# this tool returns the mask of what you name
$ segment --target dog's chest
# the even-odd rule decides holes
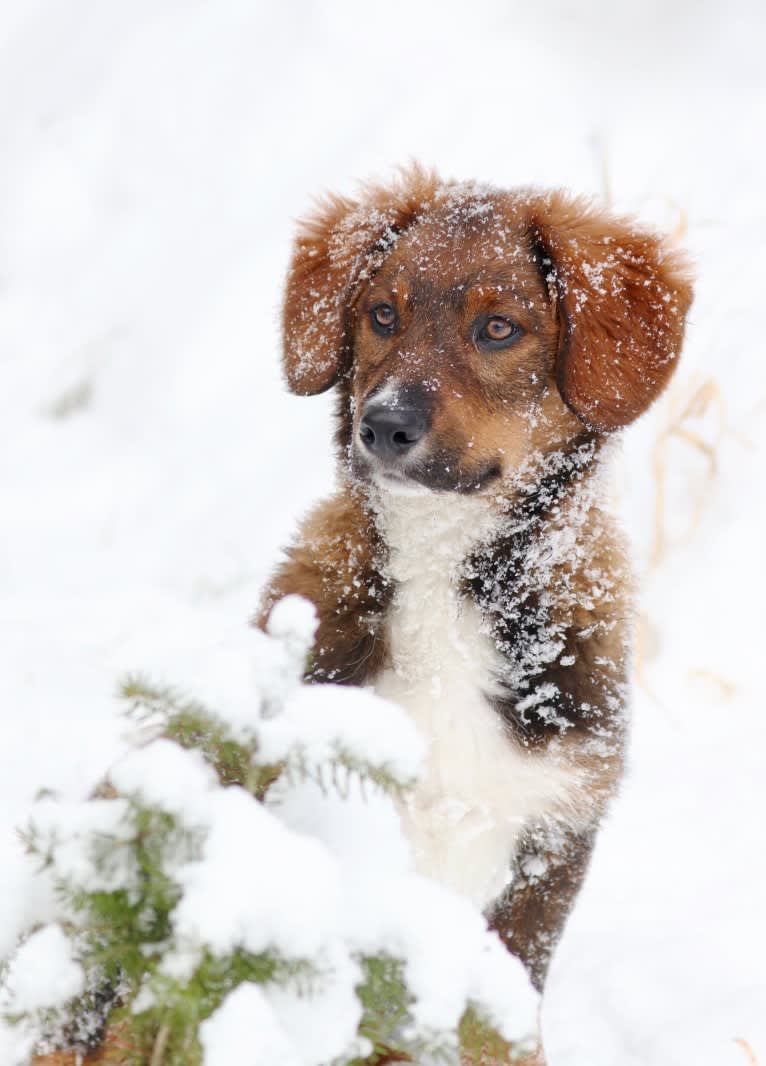
[[[394,497],[385,501],[380,520],[390,553],[390,573],[396,582],[396,594],[386,622],[391,664],[374,680],[375,691],[405,707],[421,730],[427,742],[427,765],[417,787],[401,805],[402,824],[411,842],[417,867],[485,907],[506,884],[514,848],[525,826],[543,816],[560,811],[573,784],[571,771],[543,755],[529,755],[512,741],[488,698],[497,691],[498,657],[491,637],[484,631],[477,607],[459,591],[460,565],[475,545],[490,535],[492,518],[481,501]]]

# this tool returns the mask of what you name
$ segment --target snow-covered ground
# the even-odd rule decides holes
[[[633,3],[488,0],[373,6],[347,1],[253,4],[243,0],[71,0],[7,0],[0,10],[0,413],[1,605],[0,944],[27,902],[17,890],[14,828],[42,785],[81,796],[118,751],[123,727],[113,697],[117,676],[134,668],[200,691],[210,655],[231,659],[233,677],[247,677],[241,632],[261,583],[302,510],[331,485],[330,400],[286,396],[278,368],[277,315],[293,220],[325,186],[350,192],[354,181],[416,156],[448,175],[512,184],[563,185],[608,196],[615,206],[684,234],[700,276],[683,364],[667,400],[628,435],[617,488],[644,577],[632,772],[606,831],[552,973],[543,1019],[551,1066],[748,1066],[743,1039],[766,1062],[764,757],[766,726],[758,673],[762,636],[766,384],[760,308],[760,255],[766,253],[766,76],[762,61],[766,17],[756,2]],[[658,527],[668,532],[664,553],[655,551]],[[665,518],[658,524],[658,486],[664,487]]]

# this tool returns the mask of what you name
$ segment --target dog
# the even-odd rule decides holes
[[[606,471],[620,431],[643,413],[665,388],[679,357],[692,290],[688,261],[662,237],[564,191],[510,190],[446,180],[413,165],[388,184],[366,184],[357,198],[328,195],[298,229],[287,279],[283,313],[283,366],[288,387],[301,396],[336,389],[339,489],[309,515],[268,585],[257,620],[264,626],[273,603],[294,592],[314,603],[320,624],[306,677],[309,682],[367,686],[404,707],[425,735],[428,751],[424,775],[399,810],[418,870],[473,900],[542,993],[554,949],[586,873],[597,830],[624,770],[631,621],[631,576],[623,539],[609,513]]]

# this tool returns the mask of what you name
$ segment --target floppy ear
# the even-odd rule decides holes
[[[315,213],[300,221],[287,278],[282,320],[283,332],[283,364],[288,386],[295,394],[310,395],[320,393],[334,385],[350,365],[349,309],[363,281],[372,276],[400,235],[435,198],[444,185],[435,175],[413,165],[390,184],[364,186],[359,200],[328,195],[320,203]]]
[[[557,385],[565,402],[587,427],[603,431],[615,430],[632,422],[652,403],[666,385],[674,369],[682,345],[686,315],[692,298],[691,272],[683,256],[657,236],[624,219],[616,218],[586,202],[555,192],[537,202],[533,212],[535,237],[542,252],[543,271],[559,310],[561,330],[557,367]]]

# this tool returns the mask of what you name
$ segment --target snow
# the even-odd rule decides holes
[[[28,937],[13,958],[9,976],[3,992],[9,999],[1,1006],[10,1013],[33,1012],[62,1005],[82,992],[84,985],[84,976],[81,968],[72,955],[71,943],[59,925],[53,924],[42,928]]]
[[[18,847],[12,853],[9,848],[8,860],[3,866],[3,875],[0,881],[0,912],[2,919],[0,926],[0,958],[7,958],[22,933],[35,921],[48,921],[54,916],[56,907],[52,885],[38,870],[32,869]]]
[[[0,1028],[0,1060],[8,1066],[26,1066],[35,1043],[35,1032],[29,1027],[16,1026],[10,1027],[3,1025]]]
[[[339,898],[338,874],[326,852],[314,841],[291,832],[240,788],[220,789],[210,798],[208,831],[199,860],[183,865],[176,876],[185,893],[173,914],[174,931],[182,944],[209,946],[218,955],[228,954],[240,946],[254,954],[273,949],[288,958],[312,956],[321,950],[335,924]],[[307,892],[305,878],[310,871],[311,890]]]
[[[0,461],[3,525],[0,701],[3,717],[0,945],[7,946],[38,907],[14,834],[41,787],[77,804],[123,753],[125,726],[113,697],[117,677],[131,669],[174,683],[248,727],[257,712],[249,697],[260,643],[244,626],[261,585],[300,513],[332,483],[330,396],[307,400],[284,395],[278,362],[277,311],[294,219],[325,186],[352,192],[353,181],[415,156],[449,174],[507,185],[539,183],[610,195],[615,206],[669,230],[682,229],[700,276],[685,353],[669,399],[629,432],[618,478],[620,498],[643,574],[631,773],[598,845],[593,867],[554,964],[542,1016],[550,1066],[734,1066],[748,1063],[738,1037],[766,1060],[763,891],[764,717],[761,679],[764,507],[764,374],[760,348],[759,253],[764,243],[766,90],[761,53],[765,15],[752,0],[641,5],[500,2],[388,5],[385,23],[351,0],[281,10],[240,0],[119,4],[17,2],[0,13],[0,376],[4,448]],[[656,445],[676,405],[709,379],[722,406],[720,433],[703,417],[688,424],[716,449],[715,475],[689,436],[673,434],[662,454],[667,465],[669,550],[650,565],[654,537]],[[0,1061],[12,1063],[23,1034],[0,1033]]]
[[[336,988],[325,989],[314,1004],[309,997],[299,997],[276,990],[263,990],[259,985],[243,983],[229,995],[223,1004],[201,1027],[201,1039],[205,1055],[205,1066],[228,1066],[235,1061],[245,1066],[307,1066],[311,1063],[332,1061],[353,1042],[358,1020],[358,1002],[353,995],[353,984],[360,976],[355,967],[347,971],[342,959],[333,959],[343,977],[340,1003]],[[338,1019],[347,1019],[352,1024],[338,1024]]]
[[[474,1001],[508,1039],[527,1038],[533,1033],[538,1002],[521,964],[504,950],[495,934],[488,934],[480,912],[462,897],[415,873],[411,854],[405,842],[391,797],[354,788],[343,796],[308,780],[289,786],[278,783],[268,801],[286,823],[323,841],[335,857],[342,873],[340,911],[343,935],[363,956],[387,952],[404,959],[407,984],[417,999],[412,1012],[418,1032],[435,1035],[458,1025],[466,1001]]]
[[[312,645],[318,622],[314,606],[307,600],[299,596],[291,595],[283,598],[271,610],[267,624],[267,630],[272,636],[282,639],[290,650],[294,650],[301,674],[305,657]]]
[[[95,869],[93,861],[93,841],[100,839],[121,839],[127,828],[128,804],[122,799],[111,801],[101,800],[79,801],[44,797],[30,809],[29,825],[40,842],[40,852],[49,858],[58,878],[70,886],[86,886],[91,890],[110,891],[132,883],[137,874],[128,853],[116,848],[110,853],[109,860]]]
[[[421,765],[424,741],[410,720],[396,704],[377,698],[367,691],[359,691],[336,685],[302,686],[291,695],[282,713],[261,724],[258,730],[259,755],[265,762],[278,762],[286,758],[300,765],[319,765],[335,758],[350,767],[378,766],[402,786],[413,783]]]
[[[285,1031],[290,1034],[292,1045],[291,1051],[301,1066],[334,1061],[340,1054],[353,1054],[356,1049],[364,1050],[367,1042],[357,1037],[357,1030],[361,1017],[361,1007],[354,990],[362,978],[361,967],[337,944],[325,953],[327,969],[320,979],[314,982],[311,996],[301,995],[278,985],[267,987],[265,994],[273,1013]],[[275,1060],[264,1060],[263,1066],[270,1066]]]
[[[242,1062],[243,1066],[265,1066],[277,1062],[286,1066],[299,1066],[300,1061],[286,1033],[275,1017],[262,989],[257,984],[243,983],[231,992],[223,1004],[201,1027],[201,1039],[206,1066],[226,1066],[235,1061]]]
[[[191,826],[207,824],[210,794],[218,783],[215,773],[198,751],[186,751],[171,741],[160,738],[134,751],[111,767],[108,778],[120,793],[133,798],[147,807],[154,807],[180,818]]]

